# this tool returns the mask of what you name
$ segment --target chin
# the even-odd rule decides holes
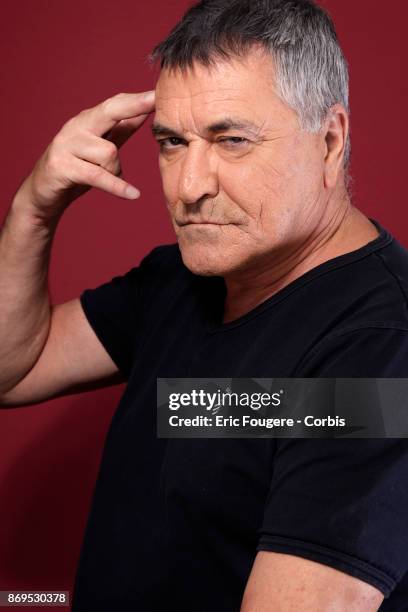
[[[230,271],[230,267],[228,264],[228,259],[225,255],[225,250],[218,249],[212,244],[205,244],[199,243],[195,244],[191,243],[186,244],[184,241],[180,240],[179,245],[184,265],[194,274],[202,276],[223,276]]]

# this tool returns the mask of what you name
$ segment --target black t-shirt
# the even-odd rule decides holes
[[[145,612],[158,609],[182,612],[238,612],[249,573],[258,550],[284,552],[323,563],[372,584],[386,595],[381,611],[403,612],[408,609],[408,439],[305,439],[227,438],[163,439],[156,436],[156,377],[408,377],[408,251],[374,220],[381,234],[368,245],[317,266],[235,321],[222,324],[225,284],[223,278],[196,276],[185,267],[177,244],[158,246],[129,272],[81,295],[82,307],[97,336],[128,381],[107,436],[77,572],[72,611],[77,612]]]

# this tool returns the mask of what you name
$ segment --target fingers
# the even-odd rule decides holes
[[[145,121],[148,118],[149,114],[144,114],[146,115],[142,115],[136,119],[129,119],[120,121],[115,127],[110,130],[108,134],[103,137],[112,142],[119,148],[126,142]]]
[[[69,142],[69,150],[74,156],[85,161],[88,161],[94,164],[99,165],[117,176],[120,172],[120,162],[118,154],[118,147],[112,142],[100,138],[92,134],[85,132],[78,137],[72,138]]]
[[[122,179],[118,148],[139,128],[154,109],[155,91],[132,94],[120,93],[92,108],[83,111],[68,121],[54,138],[47,150],[46,163],[46,171],[37,182],[41,184],[43,199],[44,201],[54,198],[53,194],[70,190],[74,185],[96,187],[121,198],[135,199],[140,196],[140,191]],[[55,189],[48,188],[52,184]]]
[[[72,158],[69,178],[73,183],[87,185],[98,188],[106,192],[121,198],[130,199],[136,199],[140,196],[140,192],[132,185],[121,179],[102,167],[81,159],[76,158]]]
[[[47,216],[54,216],[57,211],[66,209],[67,205],[85,192],[88,187],[95,187],[120,198],[135,199],[140,196],[140,191],[121,178],[121,167],[117,149],[143,124],[149,114],[154,110],[155,91],[133,94],[118,94],[92,108],[85,110],[67,121],[53,139],[35,166],[30,179],[33,200],[37,209]]]
[[[147,92],[132,94],[134,93],[120,93],[108,99],[94,107],[81,112],[77,117],[80,124],[86,129],[100,137],[118,124],[122,120],[132,119],[133,132],[139,128],[146,119],[146,115],[150,114],[154,109],[155,93],[153,90]]]

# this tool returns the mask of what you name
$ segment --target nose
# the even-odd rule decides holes
[[[187,148],[183,158],[179,178],[179,194],[180,200],[187,204],[193,204],[208,197],[213,198],[217,196],[219,189],[218,172],[210,149],[208,143],[190,143]]]

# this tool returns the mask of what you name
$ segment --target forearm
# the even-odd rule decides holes
[[[46,341],[50,320],[50,305],[48,291],[48,270],[52,241],[57,224],[57,219],[46,221],[35,216],[34,209],[30,204],[28,192],[23,185],[14,198],[0,233],[0,393],[7,391],[20,381],[34,364],[39,356]]]

